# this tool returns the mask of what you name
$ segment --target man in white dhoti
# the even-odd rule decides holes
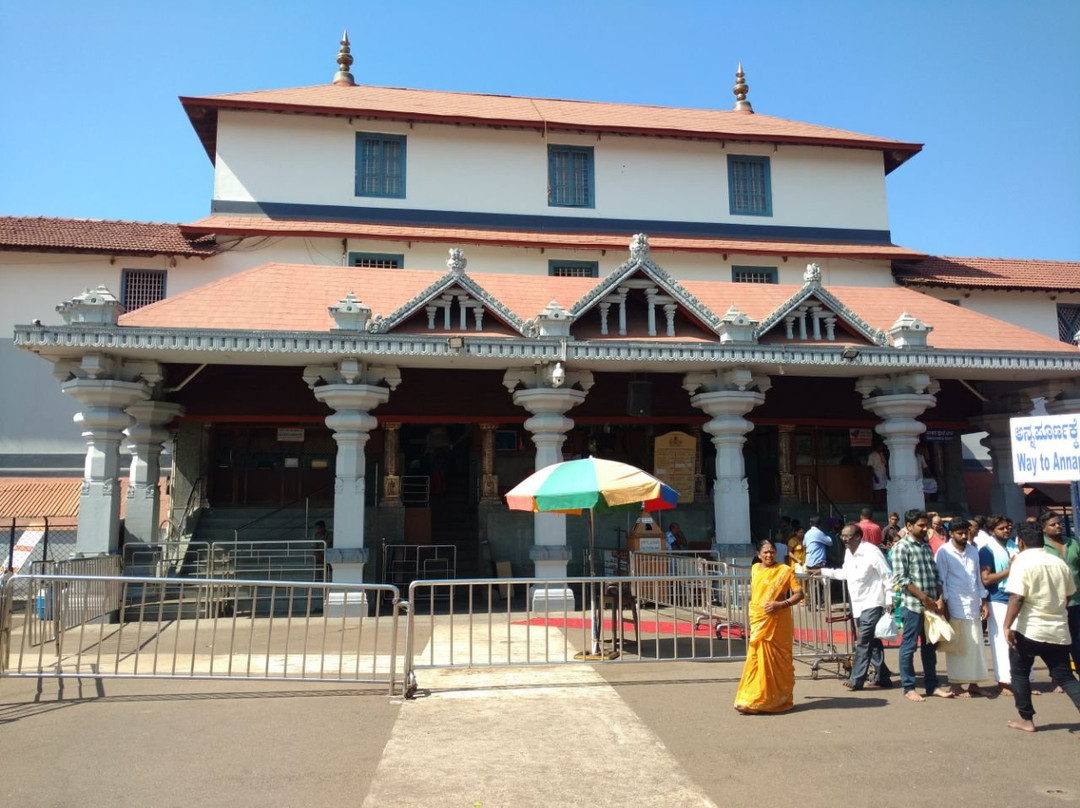
[[[983,696],[990,695],[978,685],[989,677],[982,637],[982,623],[989,615],[988,593],[982,582],[978,552],[968,541],[971,524],[964,519],[954,519],[949,525],[950,540],[940,547],[935,557],[941,579],[947,614],[953,633],[953,639],[946,650],[947,670],[952,695],[959,697]]]

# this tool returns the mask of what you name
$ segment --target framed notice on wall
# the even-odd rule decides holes
[[[653,474],[679,493],[679,503],[684,504],[693,502],[694,492],[694,480],[697,450],[697,441],[693,435],[676,431],[655,437],[654,448]]]
[[[304,428],[277,428],[277,442],[304,442],[305,432]]]

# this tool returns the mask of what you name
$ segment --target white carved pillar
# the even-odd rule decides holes
[[[531,435],[536,449],[534,469],[538,470],[562,461],[562,448],[567,433],[573,426],[573,421],[564,414],[582,402],[593,382],[590,372],[565,372],[560,364],[533,369],[509,370],[504,376],[504,385],[512,392],[514,403],[528,410],[533,416],[523,423]],[[534,544],[530,551],[530,558],[534,563],[534,574],[537,579],[563,579],[567,577],[567,564],[571,556],[566,540],[566,517],[560,514],[538,513],[534,515]],[[534,588],[532,596],[533,606],[536,610],[574,608],[573,592],[568,589]],[[548,606],[541,600],[546,597]]]
[[[1014,480],[1009,418],[1025,415],[1031,411],[1032,403],[1029,394],[1013,385],[994,383],[979,384],[980,391],[986,393],[988,400],[983,403],[984,414],[970,419],[974,425],[988,433],[987,437],[983,439],[991,458],[993,480],[990,491],[990,513],[1007,516],[1018,524],[1027,516],[1023,488]]]
[[[937,383],[924,373],[915,372],[882,377],[861,377],[855,386],[863,397],[863,407],[884,421],[874,429],[884,439],[889,452],[889,479],[887,487],[887,508],[902,514],[911,508],[925,509],[925,501],[921,474],[915,451],[920,436],[925,430],[925,424],[915,419],[936,404]]]
[[[157,542],[160,517],[160,459],[164,442],[170,437],[166,426],[185,411],[180,404],[149,400],[133,404],[125,411],[136,420],[126,431],[127,438],[126,447],[131,455],[125,519],[126,540],[148,543]]]
[[[117,554],[119,547],[120,496],[119,491],[120,458],[119,448],[123,433],[133,420],[124,410],[136,402],[149,398],[148,385],[141,381],[123,381],[100,378],[76,378],[62,383],[62,391],[77,400],[83,408],[74,417],[75,424],[80,425],[87,447],[80,498],[76,547],[78,555],[98,555]]]
[[[1055,383],[1054,388],[1047,397],[1046,406],[1048,413],[1055,415],[1080,414],[1080,377]],[[1070,486],[1072,510],[1073,514],[1072,528],[1075,535],[1080,518],[1080,483],[1072,482]]]
[[[307,367],[304,372],[305,381],[312,387],[315,398],[336,411],[325,419],[337,444],[333,514],[334,547],[327,551],[327,562],[331,564],[333,580],[338,583],[363,584],[364,566],[368,559],[365,541],[366,443],[379,422],[369,411],[388,401],[389,393],[401,382],[397,369],[392,367],[370,366],[352,359],[342,361],[337,367]],[[346,596],[346,591],[330,591],[324,610],[328,616],[357,615],[363,612],[364,600]],[[383,380],[389,387],[379,386]]]
[[[715,530],[714,550],[726,555],[730,545],[747,545],[752,543],[748,486],[746,478],[743,451],[747,433],[753,429],[753,424],[742,417],[765,401],[765,392],[771,387],[768,377],[753,375],[746,368],[733,370],[685,374],[683,386],[691,395],[691,403],[712,417],[702,428],[711,435],[716,452],[715,468],[716,472],[713,500]]]

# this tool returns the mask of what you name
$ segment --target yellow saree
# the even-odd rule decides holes
[[[775,564],[771,567],[756,563],[751,572],[751,601],[749,605],[750,635],[747,647],[747,657],[735,701],[736,708],[769,713],[785,712],[793,707],[794,674],[793,655],[793,617],[790,608],[783,608],[771,614],[765,612],[764,603],[786,598],[789,591],[798,592],[802,590],[792,567],[785,564]]]

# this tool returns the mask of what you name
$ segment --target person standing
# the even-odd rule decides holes
[[[793,519],[791,523],[792,533],[787,539],[789,564],[793,567],[805,567],[806,553],[804,542],[805,531],[802,527],[797,519]]]
[[[733,708],[742,714],[775,713],[787,711],[793,707],[794,674],[793,651],[794,623],[791,608],[803,599],[804,593],[792,567],[777,563],[775,545],[767,539],[758,546],[760,561],[751,568],[751,599],[749,605],[750,636],[747,645],[747,656]]]
[[[999,692],[1003,695],[1012,696],[1009,661],[1009,646],[1005,638],[1004,621],[1009,599],[1006,588],[1011,566],[1018,550],[1010,540],[1010,523],[1004,516],[992,515],[987,519],[986,527],[991,538],[979,551],[980,572],[983,584],[987,588],[990,614],[987,625],[995,678]]]
[[[1080,672],[1080,544],[1073,538],[1064,536],[1064,529],[1060,516],[1047,510],[1038,517],[1038,523],[1043,535],[1046,552],[1056,556],[1064,561],[1072,577],[1074,590],[1068,601],[1067,610],[1067,620],[1070,636],[1070,653],[1075,671]]]
[[[667,552],[671,552],[675,550],[684,550],[688,549],[688,543],[685,536],[681,530],[679,523],[675,522],[670,522],[666,537]]]
[[[1018,538],[1020,552],[1013,563],[1006,589],[1010,596],[1005,622],[1006,637],[1010,648],[1010,663],[1014,701],[1020,719],[1007,722],[1010,728],[1028,732],[1036,732],[1029,676],[1036,656],[1044,661],[1055,684],[1063,689],[1080,713],[1080,683],[1070,670],[1069,661],[1070,636],[1067,619],[1067,601],[1077,590],[1070,570],[1062,559],[1045,548],[1044,534],[1037,525],[1026,523],[1020,527]]]
[[[862,537],[861,541],[866,542],[880,548],[883,542],[883,532],[879,525],[873,521],[873,511],[869,508],[863,508],[860,512],[860,519],[858,525],[861,531]]]
[[[809,569],[817,568],[825,566],[827,558],[827,548],[832,546],[833,538],[820,528],[821,516],[815,515],[808,520],[809,526],[803,538],[803,542],[806,552],[805,566]]]
[[[976,548],[980,551],[992,540],[988,526],[988,517],[981,515],[974,515],[971,520],[972,525],[969,541],[975,544]]]
[[[869,664],[873,663],[876,672],[873,685],[884,688],[892,687],[891,673],[885,664],[883,642],[874,635],[876,626],[886,607],[891,607],[892,573],[880,549],[866,540],[860,524],[850,523],[841,528],[840,539],[845,547],[843,566],[839,569],[823,568],[811,572],[830,579],[846,581],[856,624],[856,650],[850,678],[842,683],[849,690],[862,690],[868,676]]]
[[[989,612],[987,591],[982,582],[978,551],[967,540],[973,526],[965,519],[954,519],[949,525],[950,541],[939,549],[935,556],[947,609],[946,613],[953,631],[953,637],[946,652],[947,671],[952,694],[957,697],[989,696],[978,684],[988,678],[988,673],[982,635],[982,621],[987,619]],[[966,692],[962,684],[968,684]]]
[[[896,512],[891,512],[888,517],[888,521],[882,532],[883,541],[881,547],[883,551],[888,552],[892,547],[901,537],[902,529],[899,523],[899,514]]]
[[[906,535],[895,544],[891,554],[893,565],[893,584],[901,593],[902,636],[899,657],[900,675],[905,698],[914,702],[924,702],[925,698],[915,690],[914,656],[916,648],[921,646],[920,650],[926,696],[953,698],[951,690],[940,687],[936,671],[936,645],[927,642],[924,626],[924,612],[944,613],[945,608],[938,569],[926,540],[929,524],[928,514],[920,509],[910,509],[905,514]]]
[[[937,551],[948,542],[949,538],[944,522],[940,514],[936,512],[929,512],[930,528],[927,538],[931,552],[936,555]]]

